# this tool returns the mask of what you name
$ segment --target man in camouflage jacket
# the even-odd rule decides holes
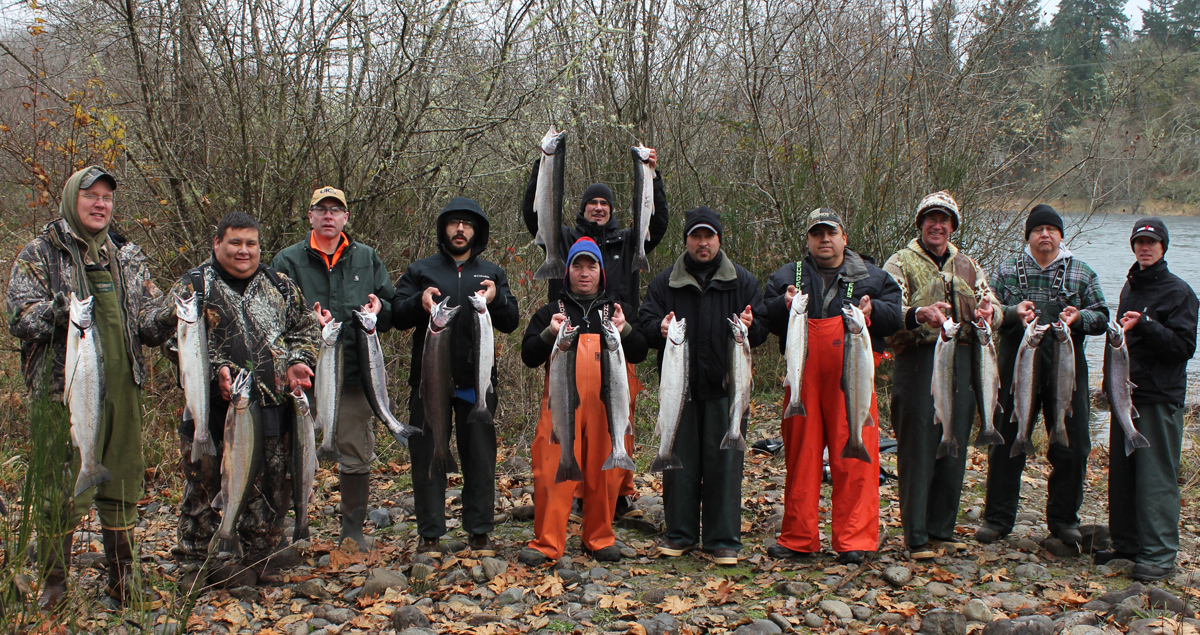
[[[916,223],[921,235],[888,259],[884,268],[901,286],[904,328],[887,339],[896,354],[891,418],[898,445],[899,501],[906,544],[916,557],[932,556],[937,542],[953,541],[961,488],[964,476],[968,433],[975,417],[975,398],[971,380],[971,345],[974,341],[974,328],[959,328],[954,363],[956,378],[951,428],[960,449],[955,455],[936,457],[943,429],[935,425],[932,392],[934,348],[947,318],[964,325],[982,319],[998,327],[1000,315],[993,308],[987,277],[979,265],[950,242],[951,233],[960,227],[959,207],[947,191],[927,195],[917,206]]]
[[[290,490],[285,484],[291,453],[292,406],[288,394],[297,387],[310,388],[320,329],[315,314],[306,307],[299,287],[284,275],[261,263],[257,221],[247,214],[234,211],[218,224],[213,257],[184,275],[167,296],[186,298],[199,291],[208,329],[208,347],[214,385],[207,422],[182,421],[180,433],[186,484],[180,507],[178,542],[171,553],[191,566],[181,586],[187,590],[205,581],[228,586],[244,586],[278,581],[278,575],[268,562],[283,533],[278,522],[287,512]],[[196,565],[209,557],[209,544],[222,518],[210,503],[221,489],[221,458],[231,379],[243,367],[253,370],[252,398],[261,406],[264,446],[263,466],[236,527],[245,557],[239,562],[226,562],[206,572]],[[207,425],[218,454],[190,461],[195,425]],[[173,303],[157,311],[157,323],[164,334],[174,333],[177,319]],[[168,343],[168,356],[175,359],[174,340]]]
[[[44,578],[40,601],[43,609],[56,609],[64,595],[74,528],[94,503],[98,510],[109,573],[107,592],[132,608],[144,609],[152,605],[142,589],[132,589],[131,574],[133,563],[130,540],[138,515],[136,504],[143,494],[141,388],[148,374],[141,347],[162,343],[148,308],[162,295],[150,279],[142,249],[110,228],[116,179],[93,165],[75,172],[64,185],[60,206],[61,217],[45,226],[40,235],[23,248],[13,264],[8,293],[11,333],[21,341],[22,370],[31,397],[45,399],[50,422],[63,428],[49,435],[63,440],[51,449],[50,465],[70,463],[70,481],[57,482],[65,470],[49,469],[51,489],[71,491],[80,467],[80,452],[66,443],[69,416],[63,400],[70,297],[93,298],[94,329],[101,341],[105,390],[101,442],[97,455],[113,477],[70,498],[64,511],[47,504],[38,542]]]

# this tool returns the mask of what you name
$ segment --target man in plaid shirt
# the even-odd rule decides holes
[[[1064,221],[1050,205],[1041,204],[1032,209],[1025,225],[1027,248],[1002,264],[993,274],[991,285],[1003,313],[997,349],[1001,380],[1000,396],[1002,412],[997,426],[1006,443],[990,447],[984,524],[974,535],[979,542],[991,543],[1011,533],[1018,509],[1021,481],[1027,454],[1010,455],[1017,433],[1012,387],[1015,362],[1026,326],[1034,320],[1047,325],[1060,320],[1071,328],[1075,364],[1075,388],[1065,423],[1068,445],[1050,443],[1046,453],[1052,469],[1048,484],[1046,516],[1049,532],[1067,546],[1080,544],[1078,511],[1081,505],[1090,444],[1089,429],[1090,411],[1087,362],[1084,352],[1085,335],[1105,335],[1109,314],[1097,274],[1062,245]],[[1055,378],[1052,372],[1057,340],[1049,331],[1039,347],[1035,378],[1033,412],[1041,410],[1048,433],[1057,423]]]

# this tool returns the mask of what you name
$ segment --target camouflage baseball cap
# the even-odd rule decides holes
[[[808,226],[806,231],[810,231],[818,225],[826,225],[832,227],[836,227],[844,230],[844,225],[839,215],[833,209],[827,208],[818,208],[809,213],[808,220]]]

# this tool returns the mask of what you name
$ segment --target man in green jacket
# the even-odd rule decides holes
[[[351,238],[344,230],[351,216],[343,191],[327,186],[313,191],[308,216],[312,229],[307,238],[281,251],[271,264],[298,284],[307,303],[318,313],[322,325],[332,319],[342,322],[344,377],[339,403],[336,440],[339,457],[341,529],[339,542],[351,537],[360,547],[366,548],[363,530],[368,505],[370,466],[375,457],[374,415],[360,383],[356,341],[358,329],[353,328],[354,320],[353,312],[365,305],[378,314],[377,330],[382,333],[392,328],[391,310],[394,292],[387,269],[374,249]]]

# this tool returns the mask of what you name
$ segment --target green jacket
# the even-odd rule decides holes
[[[356,241],[347,234],[348,243],[332,269],[328,269],[323,254],[309,246],[309,237],[281,251],[272,262],[272,267],[288,276],[301,288],[306,306],[310,308],[318,301],[323,309],[329,310],[335,320],[345,323],[342,331],[344,363],[344,385],[359,385],[359,364],[357,358],[357,343],[358,331],[353,313],[368,302],[368,294],[375,294],[382,303],[382,310],[378,315],[377,330],[381,333],[392,329],[392,308],[394,289],[387,269],[374,249]]]
[[[934,344],[939,334],[927,325],[914,323],[911,311],[943,300],[953,306],[951,317],[957,322],[973,321],[975,310],[985,297],[990,297],[994,308],[992,327],[998,330],[1002,319],[1002,312],[988,284],[987,275],[975,261],[961,252],[952,244],[948,245],[949,258],[940,269],[928,254],[915,237],[908,245],[890,257],[883,267],[896,281],[902,290],[902,311],[905,317],[905,327],[888,338],[889,346],[899,352],[908,346]],[[959,341],[969,341],[974,329],[959,329]]]

